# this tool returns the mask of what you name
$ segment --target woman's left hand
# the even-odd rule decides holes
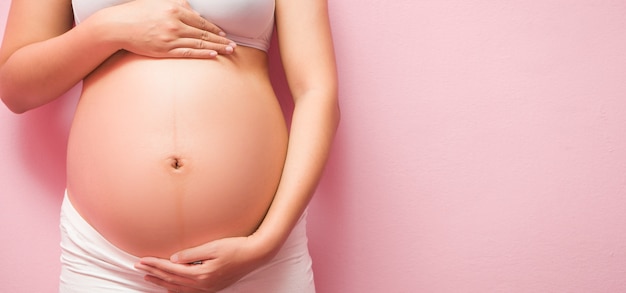
[[[220,239],[192,248],[181,251],[173,255],[169,260],[152,257],[145,257],[140,259],[139,263],[135,264],[135,268],[146,272],[146,280],[163,287],[172,292],[216,292],[231,285],[253,270],[263,264],[268,255],[263,254],[260,248],[251,237],[237,237]]]

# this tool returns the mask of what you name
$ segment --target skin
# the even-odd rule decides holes
[[[322,173],[339,120],[337,96],[337,78],[326,1],[318,0],[286,1],[276,0],[276,22],[281,56],[295,106],[288,142],[288,149],[279,183],[270,206],[263,220],[255,231],[248,236],[220,238],[175,252],[169,257],[143,257],[135,267],[146,272],[146,279],[173,292],[215,292],[230,285],[272,258],[280,248],[308,204]],[[119,50],[156,58],[177,58],[210,59],[240,51],[231,41],[221,36],[221,30],[200,17],[189,8],[185,1],[165,0],[138,0],[99,12],[74,29],[70,1],[64,0],[38,1],[34,0],[13,0],[3,46],[0,51],[0,96],[9,109],[19,114],[50,102],[86,77]],[[202,261],[202,265],[189,265],[196,261]]]
[[[271,202],[281,174],[286,152],[287,132],[283,116],[270,84],[265,52],[240,45],[233,54],[209,60],[187,59],[157,59],[121,52],[110,58],[84,80],[82,94],[75,113],[68,143],[67,162],[67,190],[69,199],[82,217],[111,243],[133,255],[167,258],[176,251],[225,237],[250,235],[260,223]]]

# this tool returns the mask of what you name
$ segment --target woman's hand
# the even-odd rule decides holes
[[[108,24],[112,25],[112,41],[122,49],[141,55],[152,57],[176,57],[199,58],[212,58],[220,54],[231,54],[236,46],[234,42],[224,37],[225,33],[220,28],[206,20],[191,8],[186,0],[137,0],[105,9],[101,11],[106,18]]]
[[[249,237],[238,237],[219,239],[200,246],[181,251],[173,255],[170,260],[151,257],[143,257],[134,267],[147,273],[146,280],[163,287],[172,292],[216,292],[231,285],[263,264],[272,254],[266,252],[255,240],[253,235]]]

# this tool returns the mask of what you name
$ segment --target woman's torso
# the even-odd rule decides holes
[[[219,57],[213,60],[185,59],[154,59],[123,52],[114,55],[84,80],[83,91],[75,115],[68,146],[68,195],[82,216],[113,244],[134,255],[168,257],[171,253],[222,237],[247,235],[254,231],[269,206],[278,183],[286,153],[287,134],[282,114],[270,84],[266,53],[256,49],[240,46],[233,55]]]

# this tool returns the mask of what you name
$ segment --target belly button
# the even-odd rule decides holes
[[[170,160],[171,161],[170,163],[171,167],[175,170],[180,170],[183,166],[184,165],[182,159],[181,159],[177,157],[171,157]]]

